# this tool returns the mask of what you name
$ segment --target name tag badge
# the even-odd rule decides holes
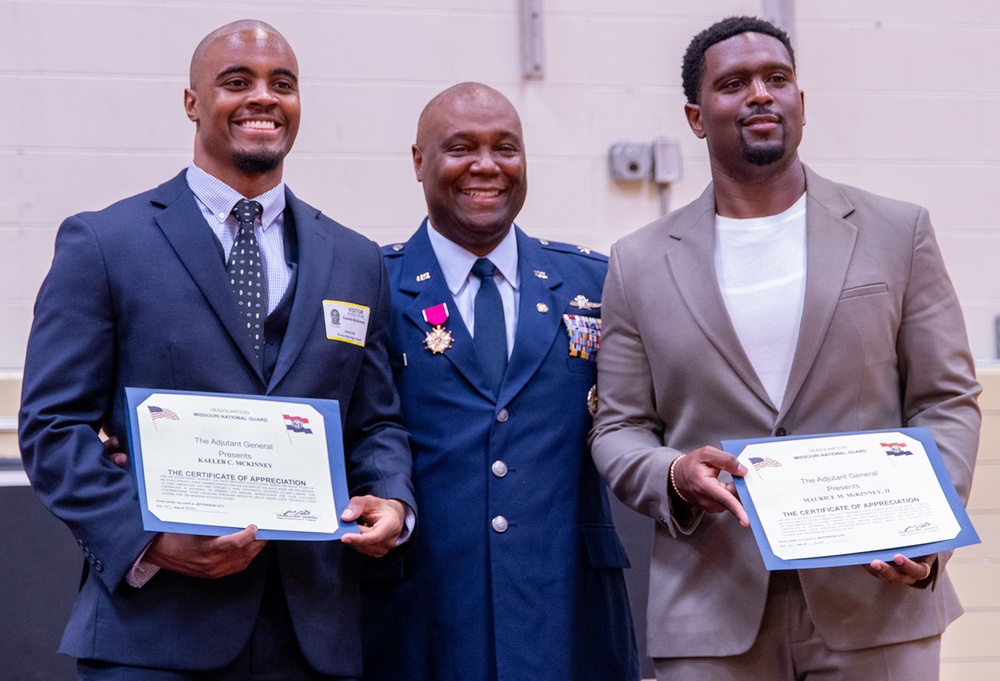
[[[363,347],[365,343],[370,312],[370,307],[342,301],[323,300],[323,312],[327,338],[331,340],[340,341]]]

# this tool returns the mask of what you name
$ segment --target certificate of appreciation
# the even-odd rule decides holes
[[[339,406],[337,401],[126,388],[130,450],[136,476],[145,530],[203,535],[226,535],[255,523],[260,539],[325,540],[338,539],[345,531],[357,531],[355,523],[344,523],[339,519],[348,502]]]
[[[748,470],[745,477],[734,480],[768,570],[794,569],[870,563],[875,558],[889,562],[895,553],[915,557],[979,542],[929,431],[924,427],[854,433],[725,441],[722,448],[735,456]]]

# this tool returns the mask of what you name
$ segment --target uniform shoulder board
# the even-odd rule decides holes
[[[585,246],[541,239],[537,239],[540,245],[546,250],[563,253],[579,255],[594,260],[604,262],[608,262],[608,257],[605,255]]]
[[[405,243],[396,243],[383,246],[381,249],[383,257],[402,255],[405,247]]]

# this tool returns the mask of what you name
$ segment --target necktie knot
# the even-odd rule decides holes
[[[496,269],[495,265],[487,258],[478,258],[471,269],[471,273],[481,280],[485,280],[487,278],[491,278],[495,275]]]
[[[256,201],[245,199],[241,199],[235,205],[231,212],[236,218],[239,225],[253,225],[258,217],[262,214],[262,207],[260,203]]]

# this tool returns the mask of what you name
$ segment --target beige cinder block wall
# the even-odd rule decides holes
[[[1000,633],[1000,590],[997,586],[997,575],[1000,570],[1000,497],[996,492],[1000,483],[1000,366],[979,366],[976,372],[984,388],[980,401],[983,414],[983,425],[978,458],[968,510],[970,517],[982,541],[979,545],[958,549],[947,566],[966,611],[948,630],[944,636],[942,654],[942,681],[965,681],[969,679],[1000,679],[1000,653],[996,647]]]
[[[703,0],[696,2],[649,0],[544,0],[545,79],[525,81],[520,75],[517,0],[354,0],[257,2],[250,6],[224,0],[177,3],[142,0],[0,0],[0,81],[12,102],[0,111],[0,308],[0,368],[20,368],[35,294],[50,260],[55,228],[67,214],[101,207],[166,180],[190,161],[192,129],[180,106],[190,55],[197,41],[214,26],[252,14],[271,22],[289,37],[300,58],[304,114],[299,140],[287,164],[287,179],[298,194],[383,244],[407,237],[423,215],[422,193],[412,174],[409,152],[419,111],[433,93],[466,78],[492,83],[509,95],[523,115],[532,188],[519,222],[535,235],[585,244],[606,251],[614,240],[658,216],[658,194],[648,183],[615,184],[607,173],[607,150],[614,141],[677,137],[682,145],[685,178],[670,189],[674,206],[699,195],[709,177],[705,145],[690,134],[683,116],[678,63],[691,35],[723,15],[761,12],[761,0]],[[1000,241],[990,199],[1000,181],[1000,81],[990,75],[1000,53],[1000,4],[987,0],[843,0],[795,2],[800,81],[806,94],[808,124],[801,154],[810,165],[833,178],[929,206],[963,305],[977,358],[994,356],[993,318],[1000,310],[1000,269],[992,266]]]
[[[299,55],[304,113],[300,137],[286,165],[286,178],[298,195],[383,244],[404,239],[423,216],[422,193],[411,171],[409,151],[419,110],[434,93],[460,80],[482,80],[506,92],[523,116],[532,190],[518,222],[535,235],[600,248],[658,216],[658,193],[648,183],[616,184],[607,175],[607,149],[617,140],[647,141],[661,135],[681,139],[685,177],[670,190],[674,206],[699,195],[709,178],[705,146],[691,135],[683,118],[679,68],[682,51],[693,34],[724,15],[760,13],[761,0],[619,0],[544,0],[545,79],[527,81],[520,78],[517,0],[277,0],[273,2],[116,0],[0,0],[0,85],[9,97],[0,118],[0,369],[20,370],[35,293],[49,265],[56,226],[69,213],[95,209],[166,180],[190,162],[192,129],[180,106],[191,51],[203,34],[227,21],[252,16],[271,22],[288,37]],[[813,168],[838,180],[929,206],[967,318],[974,354],[994,357],[993,318],[1000,310],[1000,236],[991,200],[1000,184],[1000,81],[991,75],[1000,55],[1000,4],[989,0],[802,0],[795,3],[799,77],[806,95],[808,123],[801,155]],[[1000,632],[1000,599],[992,581],[999,563],[1000,511],[987,492],[998,483],[1000,408],[990,407],[971,512],[986,542],[961,552],[952,563],[968,612],[946,636],[945,678],[998,678],[1000,659],[991,644]],[[983,405],[1000,393],[989,375]]]

